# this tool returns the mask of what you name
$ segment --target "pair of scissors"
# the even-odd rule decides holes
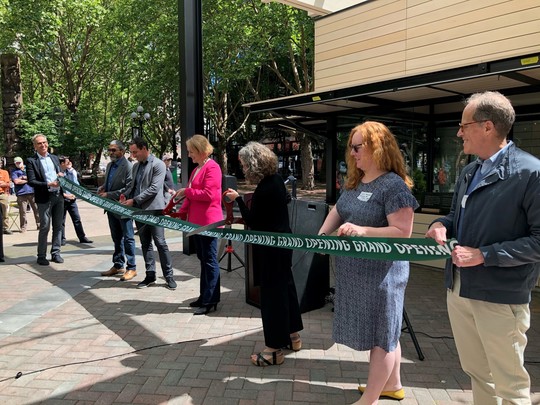
[[[235,217],[233,212],[234,200],[231,200],[225,196],[229,191],[225,191],[222,196],[222,199],[225,207],[226,213],[225,219],[200,227],[186,234],[187,237],[191,236],[222,226],[230,226],[235,223],[240,224],[244,223],[243,219],[240,216],[239,218]]]
[[[175,218],[179,218],[180,214],[174,211],[174,207],[182,202],[186,198],[184,196],[177,198],[175,197],[170,200],[166,207],[162,209],[148,210],[140,210],[134,211],[134,214],[142,215],[146,214],[147,215],[156,215],[161,216],[165,215],[170,216]]]

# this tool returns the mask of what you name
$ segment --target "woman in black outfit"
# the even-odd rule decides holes
[[[255,284],[260,283],[261,303],[261,313],[266,347],[261,353],[251,355],[251,361],[258,366],[278,365],[283,363],[284,359],[283,347],[298,351],[302,345],[299,332],[303,327],[296,289],[292,273],[292,250],[258,245],[253,245],[253,260],[255,272]],[[247,180],[252,184],[258,184],[252,198],[250,209],[246,206],[243,200],[235,190],[227,189],[226,197],[232,200],[236,200],[246,224],[253,230],[282,233],[291,233],[287,205],[288,201],[286,188],[282,179],[277,173],[278,165],[277,156],[265,146],[256,142],[250,142],[239,151],[239,159]]]

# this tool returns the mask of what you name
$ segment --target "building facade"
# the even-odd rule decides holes
[[[416,184],[414,192],[422,206],[416,216],[415,236],[421,236],[432,219],[448,210],[455,181],[461,170],[474,157],[463,155],[461,140],[456,136],[464,101],[471,93],[488,90],[500,91],[512,101],[517,115],[511,137],[518,146],[540,158],[540,3],[536,0],[386,0],[357,1],[355,5],[335,11],[336,1],[278,0],[283,3],[313,11],[313,6],[328,7],[320,11],[315,21],[315,91],[311,93],[248,104],[253,113],[277,113],[289,126],[296,125],[299,131],[307,130],[326,139],[327,202],[335,202],[336,168],[344,157],[338,141],[356,124],[369,119],[385,122],[397,137],[412,177]]]

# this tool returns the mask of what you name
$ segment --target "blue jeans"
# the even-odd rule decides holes
[[[155,226],[147,225],[139,222],[135,222],[137,227],[142,249],[143,257],[145,262],[146,272],[146,276],[155,278],[156,274],[155,261],[152,240],[156,245],[160,260],[162,271],[165,278],[173,276],[172,260],[164,234],[164,228]]]
[[[114,251],[112,260],[115,268],[119,269],[124,268],[127,262],[126,270],[135,270],[136,268],[135,244],[133,222],[131,218],[121,218],[114,214],[109,212],[107,212],[109,226],[114,246]]]
[[[38,258],[45,258],[46,256],[48,234],[52,224],[52,240],[51,255],[53,256],[60,253],[64,214],[64,198],[61,192],[54,193],[50,192],[49,195],[49,201],[46,203],[38,203],[38,208],[40,220],[40,227],[38,239],[38,249],[37,254]]]
[[[219,263],[217,259],[217,239],[215,238],[199,235],[195,235],[193,238],[195,242],[197,256],[200,261],[201,270],[200,283],[200,296],[199,298],[203,306],[219,303],[220,299],[220,270]]]

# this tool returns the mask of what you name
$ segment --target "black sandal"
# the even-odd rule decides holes
[[[260,352],[256,355],[256,359],[250,358],[253,364],[260,367],[264,367],[274,365],[281,365],[284,361],[284,356],[282,350],[277,350],[272,352],[266,351]],[[272,355],[271,361],[264,356],[266,355],[271,355]]]

